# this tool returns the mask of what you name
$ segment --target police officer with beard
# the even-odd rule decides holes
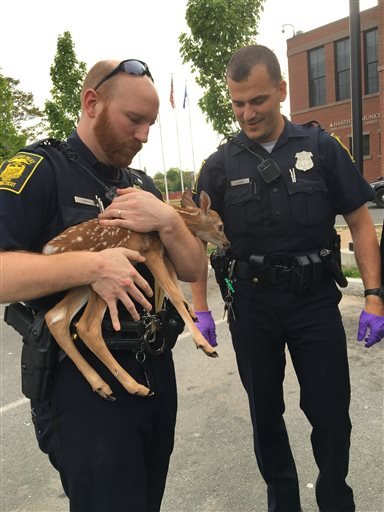
[[[44,140],[33,144],[2,164],[0,178],[0,253],[2,274],[0,294],[3,302],[24,301],[37,317],[60,299],[62,291],[89,283],[107,304],[111,323],[118,332],[122,321],[138,321],[143,310],[153,310],[153,280],[143,264],[145,260],[139,253],[122,248],[106,249],[98,253],[84,251],[45,256],[40,253],[44,244],[69,226],[98,216],[101,224],[144,232],[157,231],[180,278],[187,281],[196,280],[202,272],[205,259],[201,243],[189,231],[174,209],[160,200],[161,196],[145,173],[128,169],[133,158],[147,140],[150,128],[157,119],[159,101],[148,66],[143,62],[130,58],[122,62],[104,61],[97,63],[86,76],[81,97],[82,111],[77,129],[66,141]],[[139,382],[152,388],[153,396],[142,398],[130,395],[78,339],[78,347],[89,362],[112,388],[116,401],[107,401],[96,395],[68,357],[64,357],[57,365],[44,399],[32,400],[32,414],[39,445],[59,472],[72,512],[154,512],[160,509],[173,444],[176,413],[176,383],[171,351],[138,359],[131,349],[115,351],[116,360]]]
[[[338,264],[339,246],[334,227],[336,214],[343,214],[349,227],[354,243],[355,255],[366,291],[365,306],[360,318],[359,340],[366,339],[365,346],[371,346],[384,336],[384,311],[380,272],[380,257],[377,236],[365,203],[372,198],[372,191],[340,142],[313,123],[298,125],[290,122],[280,113],[280,105],[287,97],[286,83],[282,78],[279,64],[273,52],[264,46],[252,45],[238,50],[229,61],[226,77],[234,112],[242,131],[222,146],[204,162],[198,178],[197,193],[204,190],[210,195],[212,207],[223,217],[226,235],[231,243],[231,254],[211,260],[223,290],[232,338],[241,379],[248,396],[254,435],[254,448],[259,469],[268,487],[268,512],[297,512],[301,511],[298,478],[283,417],[284,409],[283,385],[285,365],[285,347],[289,349],[300,386],[300,404],[313,429],[311,437],[313,452],[319,471],[316,487],[316,499],[321,512],[353,512],[355,508],[352,490],[346,482],[348,470],[351,424],[349,415],[350,391],[346,338],[338,307],[342,295],[335,282],[346,284]],[[214,323],[206,300],[206,278],[192,286],[194,305],[198,313],[200,330],[208,336],[214,334]]]

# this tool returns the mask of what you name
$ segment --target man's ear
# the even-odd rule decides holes
[[[87,89],[84,94],[83,101],[83,106],[85,113],[89,116],[87,117],[94,118],[96,115],[96,107],[99,100],[99,97],[97,92],[93,89]]]
[[[286,101],[285,100],[287,96],[287,82],[284,80],[282,80],[279,87],[280,91],[280,102]]]

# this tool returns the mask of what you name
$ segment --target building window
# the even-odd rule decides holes
[[[338,101],[348,99],[351,97],[350,82],[350,43],[349,38],[335,42],[335,60],[336,94],[336,100]]]
[[[365,133],[362,137],[362,149],[363,157],[366,157],[370,156],[370,135]],[[351,154],[353,155],[353,141],[352,137],[349,137],[349,149]]]
[[[309,93],[310,107],[326,104],[326,92],[325,69],[325,54],[324,47],[320,47],[308,52],[309,85]]]
[[[364,47],[365,69],[365,94],[375,93],[379,91],[378,63],[378,29],[376,28],[371,30],[364,33]]]

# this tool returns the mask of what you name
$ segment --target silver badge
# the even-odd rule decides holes
[[[314,155],[310,152],[304,151],[295,154],[295,157],[297,160],[295,168],[299,170],[306,171],[312,169],[314,165],[313,164],[312,158],[310,158]]]

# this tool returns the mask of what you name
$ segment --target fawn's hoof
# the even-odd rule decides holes
[[[215,358],[219,357],[218,353],[215,350],[211,351],[206,349],[203,345],[199,345],[198,347],[197,345],[197,349],[202,349],[205,354],[210,357]]]
[[[108,392],[105,391],[101,388],[99,388],[95,390],[101,397],[109,401],[116,401],[116,397],[112,394],[112,391]]]
[[[128,391],[132,394],[136,396],[144,397],[144,398],[153,396],[154,394],[154,392],[150,389],[142,385],[138,385],[140,386],[136,389],[134,390],[126,390]]]

